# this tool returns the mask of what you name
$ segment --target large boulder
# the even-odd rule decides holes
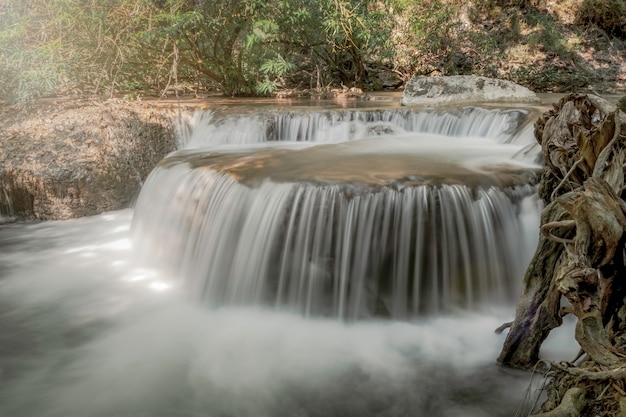
[[[175,149],[172,119],[173,110],[160,106],[112,99],[102,102],[54,103],[27,114],[16,114],[5,109],[0,114],[0,206],[0,223],[12,218],[31,218],[43,220],[64,219],[86,216],[128,207],[137,195],[143,181],[155,165],[168,153]]]
[[[527,88],[509,81],[477,76],[458,75],[454,76],[433,77],[421,76],[413,77],[405,87],[401,104],[407,106],[416,105],[435,106],[487,102],[505,102],[536,103],[540,101],[536,94]]]

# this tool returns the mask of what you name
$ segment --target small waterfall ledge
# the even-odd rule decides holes
[[[489,138],[499,143],[535,144],[531,120],[535,116],[527,109],[490,109],[478,107],[460,107],[441,109],[421,109],[405,108],[362,110],[262,111],[253,111],[233,114],[220,110],[198,111],[179,120],[177,132],[179,147],[186,149],[214,147],[225,145],[247,145],[271,142],[338,143],[387,134],[399,134],[411,132],[430,133],[452,137],[476,137]]]
[[[410,109],[355,111],[279,112],[226,115],[203,111],[180,125],[179,138],[182,149],[170,155],[149,175],[137,203],[133,226],[139,257],[183,280],[192,295],[211,305],[265,305],[316,315],[353,319],[375,316],[401,318],[462,308],[478,308],[492,302],[511,302],[534,247],[540,207],[536,197],[536,155],[528,111],[468,108],[443,111],[417,111]]]

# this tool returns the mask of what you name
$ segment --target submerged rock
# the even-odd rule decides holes
[[[432,77],[422,76],[413,77],[407,84],[403,93],[402,104],[406,106],[415,105],[440,105],[461,104],[496,101],[503,102],[536,103],[540,101],[536,94],[527,88],[509,81],[477,76],[457,75],[459,76]]]

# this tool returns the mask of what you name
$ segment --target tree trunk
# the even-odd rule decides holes
[[[516,318],[511,326],[498,360],[502,364],[519,368],[532,368],[539,360],[539,353],[541,345],[552,329],[561,325],[562,321],[559,313],[560,305],[560,296],[554,289],[552,278],[563,251],[563,245],[544,236],[540,236],[537,250],[525,274],[522,291],[517,307]],[[557,204],[552,203],[543,210],[541,224],[565,220],[566,211]]]
[[[498,360],[505,365],[522,368],[532,368],[539,362],[541,345],[552,329],[560,325],[562,314],[574,314],[577,318],[575,337],[585,355],[581,366],[557,366],[541,416],[580,415],[624,415],[624,392],[626,381],[626,369],[626,293],[624,253],[626,238],[626,203],[623,199],[626,134],[626,120],[616,107],[598,97],[572,94],[562,99],[553,110],[545,113],[536,123],[535,132],[544,152],[545,167],[540,186],[540,194],[547,205],[542,214],[540,239],[537,250],[525,274],[522,293],[516,313]],[[568,304],[561,308],[562,299]]]

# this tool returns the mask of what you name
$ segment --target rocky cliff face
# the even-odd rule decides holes
[[[28,115],[16,117],[7,111],[0,113],[0,209],[0,220],[10,218],[31,218],[45,220],[74,218],[127,207],[136,196],[144,179],[155,165],[175,147],[172,123],[173,110],[144,103],[130,103],[115,99],[102,102],[66,103],[51,103]]]

